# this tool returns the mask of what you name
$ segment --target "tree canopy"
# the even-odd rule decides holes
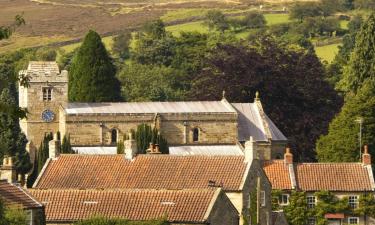
[[[362,85],[365,80],[369,78],[375,78],[375,13],[372,13],[364,23],[363,22],[361,28],[355,39],[355,46],[349,62],[347,66],[344,71],[343,78],[340,80],[338,85],[340,89],[346,92],[356,92]]]
[[[103,44],[99,35],[95,31],[90,30],[87,35],[86,35],[82,44],[75,55],[69,71],[69,87],[68,96],[70,101],[75,102],[101,102],[118,101],[121,99],[119,82],[115,76],[116,72],[116,69]]]
[[[375,138],[375,83],[372,79],[367,81],[355,96],[347,95],[345,103],[340,112],[329,125],[329,131],[327,135],[322,135],[317,142],[317,152],[318,160],[322,162],[354,162],[359,161],[359,124],[355,121],[359,118],[363,118],[363,137],[362,135],[363,143],[369,144],[369,148],[374,154]]]
[[[313,52],[295,49],[278,42],[272,37],[266,36],[256,40],[248,46],[238,45],[220,45],[206,58],[204,67],[200,73],[194,80],[190,95],[191,99],[208,100],[216,100],[221,98],[221,93],[224,89],[229,102],[252,102],[256,91],[260,92],[263,105],[267,114],[288,138],[293,149],[297,149],[296,158],[300,160],[314,160],[315,141],[321,134],[326,132],[329,123],[341,106],[341,99],[334,90],[325,80],[324,73],[324,67]]]

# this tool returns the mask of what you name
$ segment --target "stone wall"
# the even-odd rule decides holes
[[[232,204],[229,199],[224,192],[221,192],[217,198],[217,199],[212,209],[207,222],[212,225],[238,225],[239,223],[239,214],[235,207]]]
[[[154,126],[156,123],[162,135],[167,139],[169,144],[185,144],[185,139],[187,140],[186,144],[235,144],[237,139],[237,115],[228,113],[216,114],[201,114],[197,113],[193,114],[161,114],[158,123],[155,122],[156,114],[120,114],[108,115],[104,114],[100,115],[92,114],[78,115],[66,114],[60,117],[64,121],[60,121],[60,131],[62,135],[66,134],[70,135],[72,145],[111,145],[111,131],[116,128],[118,140],[122,140],[122,137],[131,130],[136,130],[137,126],[144,123]],[[193,142],[193,137],[192,133],[194,128],[199,128],[199,138],[198,142]]]
[[[56,133],[59,129],[59,105],[67,103],[67,84],[63,82],[51,82],[47,83],[37,82],[30,82],[29,87],[24,89],[20,94],[20,99],[23,99],[23,107],[25,107],[25,103],[29,114],[27,120],[25,119],[21,120],[20,123],[21,128],[26,135],[29,141],[32,141],[37,147],[43,139],[45,133],[51,132]],[[53,121],[49,122],[42,121],[42,112],[47,109],[52,111],[55,115]],[[43,101],[43,95],[42,88],[45,87],[52,87],[52,101]],[[27,97],[24,96],[26,93]]]

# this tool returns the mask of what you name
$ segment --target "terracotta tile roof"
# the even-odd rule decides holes
[[[31,194],[41,201],[45,206],[46,220],[50,222],[55,221],[75,221],[99,215],[111,218],[123,218],[131,220],[145,220],[156,219],[166,216],[169,222],[202,222],[206,220],[206,212],[210,210],[210,201],[215,201],[221,189],[180,190],[151,190],[147,189],[139,190],[52,190],[40,190],[34,189],[30,190]]]
[[[33,198],[31,196],[28,192],[19,186],[15,184],[11,184],[9,183],[5,180],[0,180],[0,198],[2,198],[5,202],[5,204],[13,205],[19,205],[26,209],[38,208],[42,208],[43,206]]]
[[[296,172],[296,178],[299,188],[304,191],[315,191],[319,190],[340,191],[369,191],[373,190],[367,168],[360,163],[300,163],[302,164],[297,164],[295,168]]]
[[[58,189],[75,188],[79,189],[112,188],[129,188],[152,189],[174,189],[207,188],[209,181],[215,181],[217,185],[222,183],[224,190],[229,191],[230,190],[237,191],[242,189],[241,185],[247,170],[248,164],[244,162],[244,156],[182,156],[160,155],[140,155],[131,161],[125,159],[124,155],[62,155],[57,159],[51,161],[35,186],[35,188],[46,189]]]
[[[273,189],[285,190],[289,190],[292,189],[292,183],[290,178],[288,166],[284,163],[284,160],[274,160],[270,161],[265,161],[263,165],[263,168],[271,184]]]

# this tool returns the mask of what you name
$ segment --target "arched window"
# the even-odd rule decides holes
[[[199,140],[199,129],[198,128],[194,128],[193,131],[193,142],[198,142]]]
[[[116,129],[112,129],[111,134],[111,143],[113,144],[117,143],[117,130]]]

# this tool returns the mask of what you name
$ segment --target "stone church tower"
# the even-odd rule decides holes
[[[28,66],[27,70],[20,71],[20,76],[26,76],[29,80],[29,86],[26,87],[19,85],[19,105],[23,108],[27,108],[28,112],[27,119],[20,120],[20,125],[22,130],[26,135],[29,141],[29,147],[35,146],[39,146],[45,133],[51,132],[56,133],[59,128],[59,107],[67,104],[68,80],[68,75],[67,71],[60,71],[56,62],[35,62],[31,61]]]

